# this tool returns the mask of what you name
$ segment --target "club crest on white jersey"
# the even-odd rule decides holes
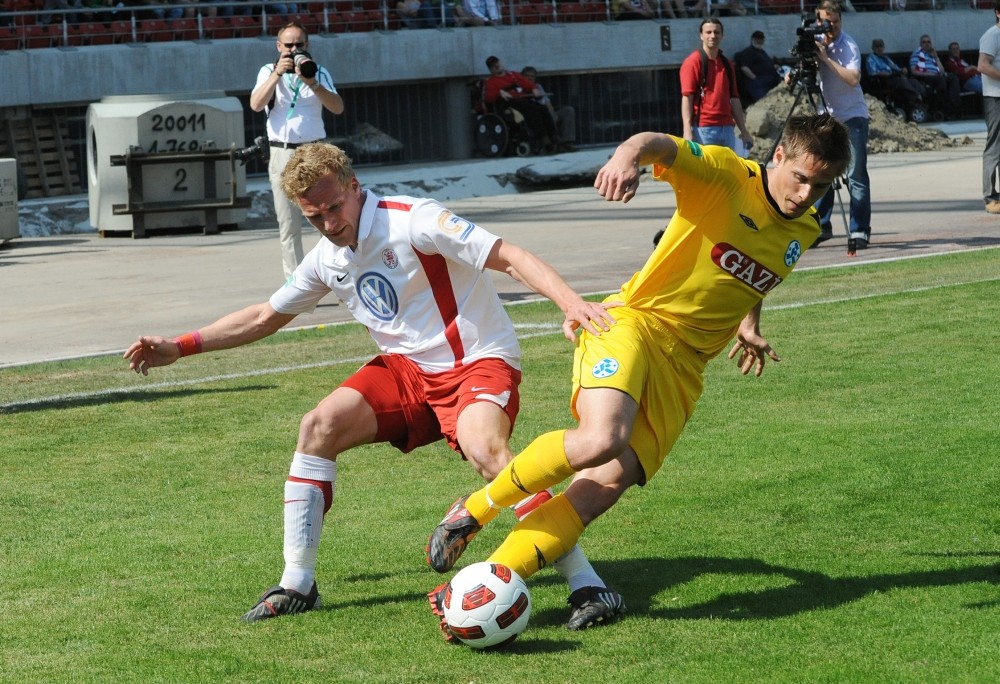
[[[399,260],[395,252],[391,249],[385,249],[382,253],[382,260],[386,267],[390,269],[394,269],[398,267],[399,263]]]
[[[610,377],[617,373],[620,367],[619,362],[612,358],[605,358],[594,365],[592,369],[592,376],[598,379],[602,379]]]
[[[391,283],[383,276],[376,272],[366,272],[357,281],[356,290],[360,300],[372,315],[383,321],[389,321],[397,316],[399,309],[399,299]]]

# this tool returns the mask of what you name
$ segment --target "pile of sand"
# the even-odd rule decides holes
[[[973,141],[968,137],[950,138],[941,131],[930,128],[922,128],[888,111],[883,102],[869,95],[865,95],[871,117],[868,146],[869,154],[896,152],[934,150],[968,144]],[[787,87],[780,86],[747,109],[746,116],[747,127],[754,138],[754,146],[750,156],[757,161],[763,163],[782,127],[794,102],[794,98]],[[801,97],[794,113],[811,114],[813,110],[807,98]]]

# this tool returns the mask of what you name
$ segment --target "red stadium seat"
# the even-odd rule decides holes
[[[167,22],[167,26],[172,35],[172,40],[191,41],[200,39],[197,20],[194,18],[178,18]]]
[[[19,49],[20,43],[18,35],[15,29],[11,27],[0,27],[0,51],[11,51]]]
[[[133,36],[132,23],[130,20],[118,20],[111,22],[109,32],[117,44],[126,44],[135,42],[135,37]]]
[[[165,21],[156,19],[147,19],[138,21],[137,29],[140,41],[145,42],[163,42],[173,40],[173,33],[168,27]]]
[[[256,17],[247,15],[243,16],[232,16],[230,21],[234,29],[234,33],[235,37],[247,38],[252,37],[259,37],[261,34],[261,27],[259,22]]]
[[[61,24],[46,25],[25,25],[20,27],[20,32],[23,38],[23,44],[26,49],[33,49],[53,47],[61,42],[62,32]]]
[[[202,19],[202,27],[204,38],[213,40],[226,39],[230,39],[234,37],[234,29],[230,22],[224,17],[206,17]]]

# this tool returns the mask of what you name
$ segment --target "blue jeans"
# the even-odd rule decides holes
[[[870,183],[867,167],[867,145],[869,130],[869,118],[857,117],[843,122],[849,133],[849,140],[852,154],[846,173],[850,198],[850,237],[869,239],[871,231],[871,206]],[[832,217],[836,191],[832,188],[815,204],[824,232],[832,232]]]
[[[715,145],[727,147],[731,149],[735,149],[736,140],[735,131],[735,126],[730,125],[728,126],[700,126],[692,128],[692,134],[695,142],[704,145]]]

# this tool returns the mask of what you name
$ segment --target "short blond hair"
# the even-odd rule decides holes
[[[281,188],[290,199],[295,200],[303,195],[322,178],[330,174],[334,175],[342,188],[347,188],[355,177],[351,160],[342,149],[332,144],[319,142],[303,145],[296,149],[281,175]]]

